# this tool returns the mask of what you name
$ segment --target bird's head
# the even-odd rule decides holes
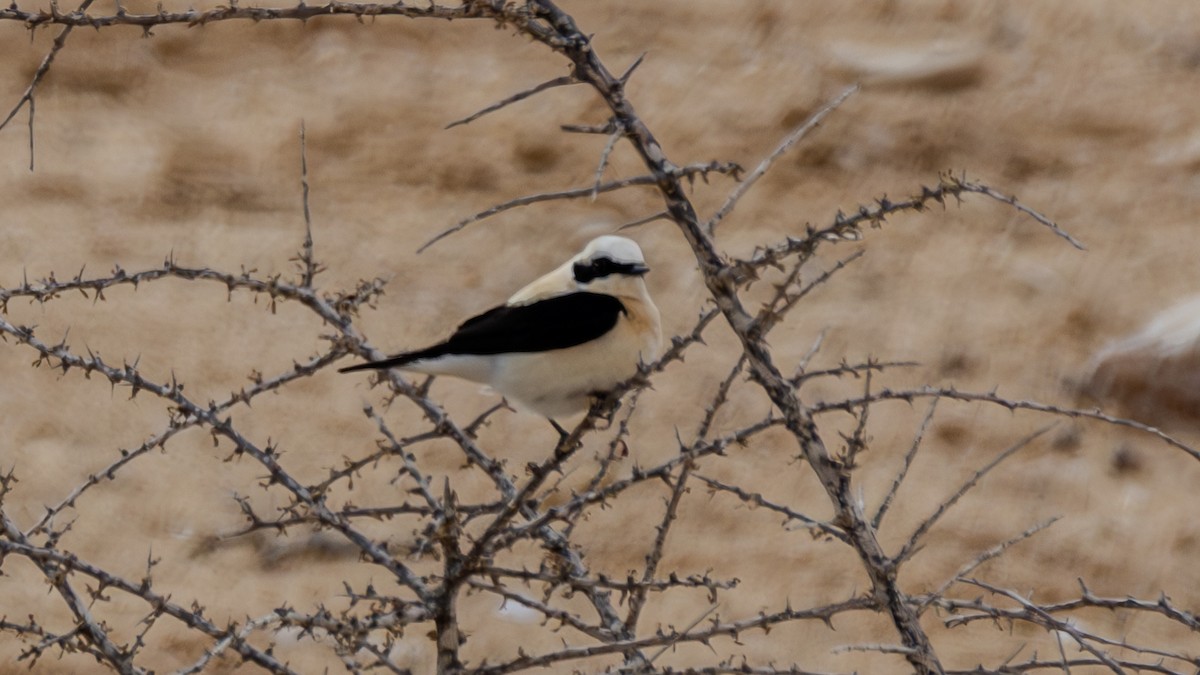
[[[637,243],[628,238],[612,235],[606,235],[594,239],[578,254],[571,261],[571,269],[574,280],[580,289],[621,295],[623,289],[633,293],[644,287],[640,278],[649,271],[641,250]]]
[[[579,253],[569,259],[558,268],[532,282],[515,293],[507,302],[511,305],[521,305],[566,293],[581,291],[600,293],[621,297],[649,300],[642,276],[649,271],[640,248],[634,241],[624,237],[609,235],[594,239]]]

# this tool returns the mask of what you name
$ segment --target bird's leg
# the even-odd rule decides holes
[[[610,398],[615,398],[611,403],[611,408],[605,411],[598,417],[604,421],[604,425],[595,427],[597,430],[602,431],[609,429],[622,405],[620,397],[614,397],[612,392],[601,391],[597,391],[590,394],[592,401],[592,408],[594,411],[597,405],[608,403]]]

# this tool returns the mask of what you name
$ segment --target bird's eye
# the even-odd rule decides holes
[[[628,263],[619,263],[608,257],[600,257],[588,262],[576,262],[573,268],[574,277],[578,283],[588,283],[596,279],[605,277],[615,274],[634,274],[636,266]]]
[[[585,284],[590,282],[598,276],[595,272],[593,265],[581,262],[577,262],[573,267],[574,278],[578,283]]]

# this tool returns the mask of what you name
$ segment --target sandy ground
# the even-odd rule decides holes
[[[982,198],[892,220],[861,242],[828,247],[810,275],[863,248],[866,255],[809,298],[770,340],[781,367],[792,368],[825,330],[816,366],[872,357],[921,363],[876,381],[894,387],[931,383],[1074,407],[1090,355],[1197,288],[1195,221],[1200,202],[1200,4],[1077,0],[1055,2],[579,2],[565,2],[615,71],[647,53],[627,92],[674,162],[733,160],[751,167],[811,111],[856,80],[865,86],[762,181],[718,232],[721,249],[736,256],[881,197],[902,198],[951,169],[1009,192],[1054,218],[1089,247],[1080,253],[1022,214]],[[395,350],[427,343],[569,255],[591,237],[661,208],[649,190],[509,211],[415,255],[418,245],[466,215],[522,194],[589,184],[604,140],[557,132],[557,124],[604,122],[597,98],[581,86],[554,90],[460,129],[444,125],[520,89],[568,72],[561,57],[489,23],[343,19],[203,27],[75,31],[36,99],[36,171],[28,171],[28,137],[20,123],[0,132],[0,282],[154,267],[169,255],[188,265],[289,275],[302,237],[298,131],[307,125],[312,214],[323,289],[346,288],[360,278],[386,277],[389,291],[359,324],[375,345]],[[900,579],[912,593],[934,587],[975,554],[1051,516],[1062,520],[977,574],[1047,601],[1077,595],[1076,577],[1103,595],[1167,596],[1192,611],[1200,607],[1200,465],[1148,436],[1062,422],[990,476],[941,523]],[[184,606],[198,600],[219,623],[266,614],[282,603],[307,611],[381,575],[331,537],[246,537],[215,547],[211,538],[241,525],[234,495],[247,495],[266,512],[287,500],[259,487],[262,469],[191,431],[92,490],[78,504],[61,546],[120,574],[140,579],[152,554],[155,584]],[[114,362],[137,360],[143,374],[162,382],[176,375],[195,400],[222,399],[253,371],[274,374],[325,347],[321,322],[300,307],[266,305],[212,284],[164,281],[110,292],[103,303],[71,295],[43,305],[12,302],[5,316]],[[165,405],[80,375],[29,367],[34,353],[10,342],[0,352],[1,467],[20,479],[3,508],[24,526],[115,457],[166,426]],[[727,618],[842,599],[867,585],[857,562],[842,547],[780,528],[776,517],[696,487],[686,497],[664,561],[668,569],[742,579],[718,611]],[[383,396],[363,378],[326,371],[233,413],[248,436],[280,444],[288,468],[309,481],[374,447],[375,431],[360,410]],[[894,548],[925,514],[996,453],[1052,418],[945,401],[882,536]],[[694,430],[699,410],[736,357],[728,332],[715,325],[707,342],[642,398],[622,475],[672,456],[674,429]],[[719,653],[831,671],[900,672],[897,657],[833,650],[840,645],[895,641],[883,620],[855,617],[713,643]],[[702,471],[824,518],[829,506],[785,435],[772,434],[700,466]],[[582,525],[578,536],[591,564],[617,576],[642,565],[667,491],[646,485]],[[689,330],[705,299],[691,256],[671,225],[660,221],[634,230],[654,269],[648,280],[671,334]],[[947,666],[995,665],[1011,652],[1056,654],[1054,638],[1027,628],[945,631],[932,613],[925,621]],[[472,661],[554,648],[562,636],[497,611],[492,598],[472,597],[464,609]],[[920,402],[877,407],[858,479],[870,504],[884,492],[927,407]],[[57,600],[30,564],[9,559],[0,578],[0,614],[63,626]],[[0,104],[15,103],[54,35],[0,24]],[[505,413],[483,431],[481,442],[516,468],[545,454],[552,432],[537,418]],[[1149,617],[1096,613],[1079,619],[1105,634],[1198,654],[1200,638]],[[151,667],[169,670],[196,660],[205,644],[162,622],[152,630]],[[447,446],[429,445],[417,452],[425,470],[469,496],[484,485]],[[657,600],[642,624],[686,626],[708,606],[705,598],[678,593]],[[438,381],[432,394],[466,421],[495,401],[471,385]],[[341,667],[326,651],[282,635],[277,652],[305,673]],[[362,504],[391,504],[393,468],[381,467],[344,496]],[[717,423],[723,430],[766,413],[768,405],[746,384]],[[145,608],[118,597],[97,610],[127,640]],[[417,672],[428,671],[432,650],[415,630],[396,657]],[[718,207],[733,184],[718,176],[694,189],[701,214]],[[853,394],[862,381],[822,383],[803,392],[810,402]],[[400,402],[386,413],[395,429],[420,430],[419,412]],[[93,663],[46,657],[32,672],[85,672]],[[700,646],[664,656],[660,666],[705,663],[712,654]],[[633,153],[618,145],[608,177],[641,173]],[[380,523],[370,531],[403,543],[412,524]],[[831,446],[851,421],[830,416],[822,424]],[[595,466],[590,448],[572,463],[582,477]],[[11,659],[20,646],[5,636],[0,659]],[[1200,435],[1180,424],[1173,431],[1194,444]]]

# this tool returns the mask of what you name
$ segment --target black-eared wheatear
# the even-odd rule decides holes
[[[399,354],[387,359],[342,368],[340,372],[393,368],[433,375],[447,375],[485,384],[521,408],[552,419],[587,409],[591,398],[636,375],[639,363],[650,363],[660,355],[662,338],[659,312],[649,296],[642,276],[649,271],[639,246],[628,238],[610,235],[596,238],[566,263],[517,291],[506,303],[466,320],[444,341],[423,349]]]

